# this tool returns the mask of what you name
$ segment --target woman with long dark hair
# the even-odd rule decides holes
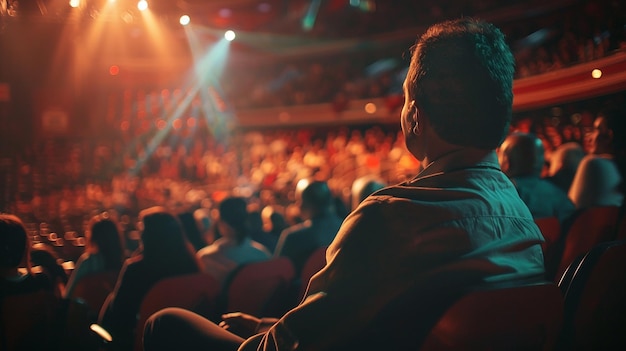
[[[199,264],[195,257],[193,249],[186,238],[181,225],[177,217],[168,212],[165,208],[156,206],[145,210],[140,213],[141,245],[141,253],[125,261],[114,290],[109,296],[100,312],[99,324],[111,333],[118,349],[123,350],[131,349],[133,343],[137,317],[142,300],[152,286],[162,279],[182,275],[200,272]]]
[[[66,287],[65,296],[68,297],[72,296],[73,290],[79,280],[88,275],[107,271],[114,272],[119,272],[126,256],[122,238],[118,225],[106,212],[93,217],[90,222],[89,229],[86,233],[87,243],[85,252],[80,257],[77,262],[76,267],[72,273]]]

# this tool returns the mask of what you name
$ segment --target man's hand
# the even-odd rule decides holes
[[[245,313],[237,312],[232,313],[228,313],[221,316],[223,320],[219,323],[219,326],[231,332],[244,338],[248,338],[256,333],[261,323],[261,319]]]

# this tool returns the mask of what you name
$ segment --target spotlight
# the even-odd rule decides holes
[[[182,15],[179,20],[179,23],[184,26],[188,25],[190,22],[190,17],[187,15]]]
[[[236,37],[235,31],[229,30],[225,32],[224,37],[226,40],[231,41],[235,39]]]
[[[80,3],[80,0],[70,0],[69,3],[69,4],[72,8],[76,8],[79,7]]]
[[[141,11],[146,11],[144,10],[148,9],[148,2],[145,0],[140,0],[137,4],[137,8]]]

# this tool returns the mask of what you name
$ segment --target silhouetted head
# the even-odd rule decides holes
[[[8,214],[0,214],[0,269],[6,270],[15,269],[21,265],[19,264],[24,264],[29,271],[30,269],[30,242],[25,228],[22,222],[17,216]]]
[[[244,239],[250,235],[250,228],[246,200],[242,197],[227,197],[219,204],[219,220],[227,225],[231,229],[235,239],[240,244]],[[220,228],[220,232],[223,236],[230,234],[229,231]]]
[[[121,266],[125,257],[125,247],[123,239],[117,223],[107,214],[103,213],[92,218],[90,222],[90,229],[87,234],[88,244],[93,250],[101,254],[105,261],[105,268],[108,270],[118,270]]]
[[[570,142],[559,145],[551,155],[550,160],[550,165],[548,173],[549,176],[554,176],[558,173],[570,174],[572,179],[582,159],[585,155],[584,150],[582,149],[581,145],[575,142]]]
[[[544,150],[542,141],[533,134],[516,132],[507,137],[498,150],[498,156],[502,171],[510,177],[531,176],[540,177],[544,163]]]
[[[422,160],[429,149],[430,140],[421,135],[425,123],[420,123],[420,116],[425,117],[429,125],[440,138],[450,144],[488,150],[494,150],[506,135],[512,116],[514,58],[501,31],[491,24],[469,18],[462,18],[433,25],[418,39],[414,47],[410,65],[404,85],[405,99],[401,121],[406,144],[409,150],[417,159]]]
[[[356,208],[363,200],[376,191],[385,187],[386,185],[383,181],[375,177],[366,176],[357,179],[353,182],[351,190],[352,202],[352,210],[356,209]]]
[[[191,246],[187,241],[181,225],[177,217],[170,213],[164,208],[159,206],[155,206],[147,209],[140,212],[139,217],[143,227],[141,237],[144,258],[153,261],[157,261],[166,264],[187,264],[192,262],[196,265],[195,259],[190,259],[194,253]]]
[[[39,266],[43,268],[43,272],[49,276],[52,281],[60,281],[64,284],[68,282],[68,277],[62,265],[62,262],[57,253],[55,252],[53,247],[44,243],[37,243],[32,245],[30,254],[30,258],[32,266]]]
[[[311,181],[303,190],[301,196],[301,213],[307,218],[312,218],[321,214],[333,211],[334,205],[333,197],[327,183],[323,181]]]
[[[615,108],[608,108],[599,113],[594,121],[593,130],[591,133],[591,149],[588,151],[593,154],[613,154],[623,152],[625,148],[626,142],[623,138],[626,138],[626,114],[621,109]]]

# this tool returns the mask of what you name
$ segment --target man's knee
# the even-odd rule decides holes
[[[183,319],[182,315],[188,312],[180,308],[172,308],[163,309],[155,313],[148,318],[144,327],[143,333],[144,345],[145,349],[152,349],[151,347],[159,345],[165,345],[171,342],[172,337],[177,334],[175,332]]]

